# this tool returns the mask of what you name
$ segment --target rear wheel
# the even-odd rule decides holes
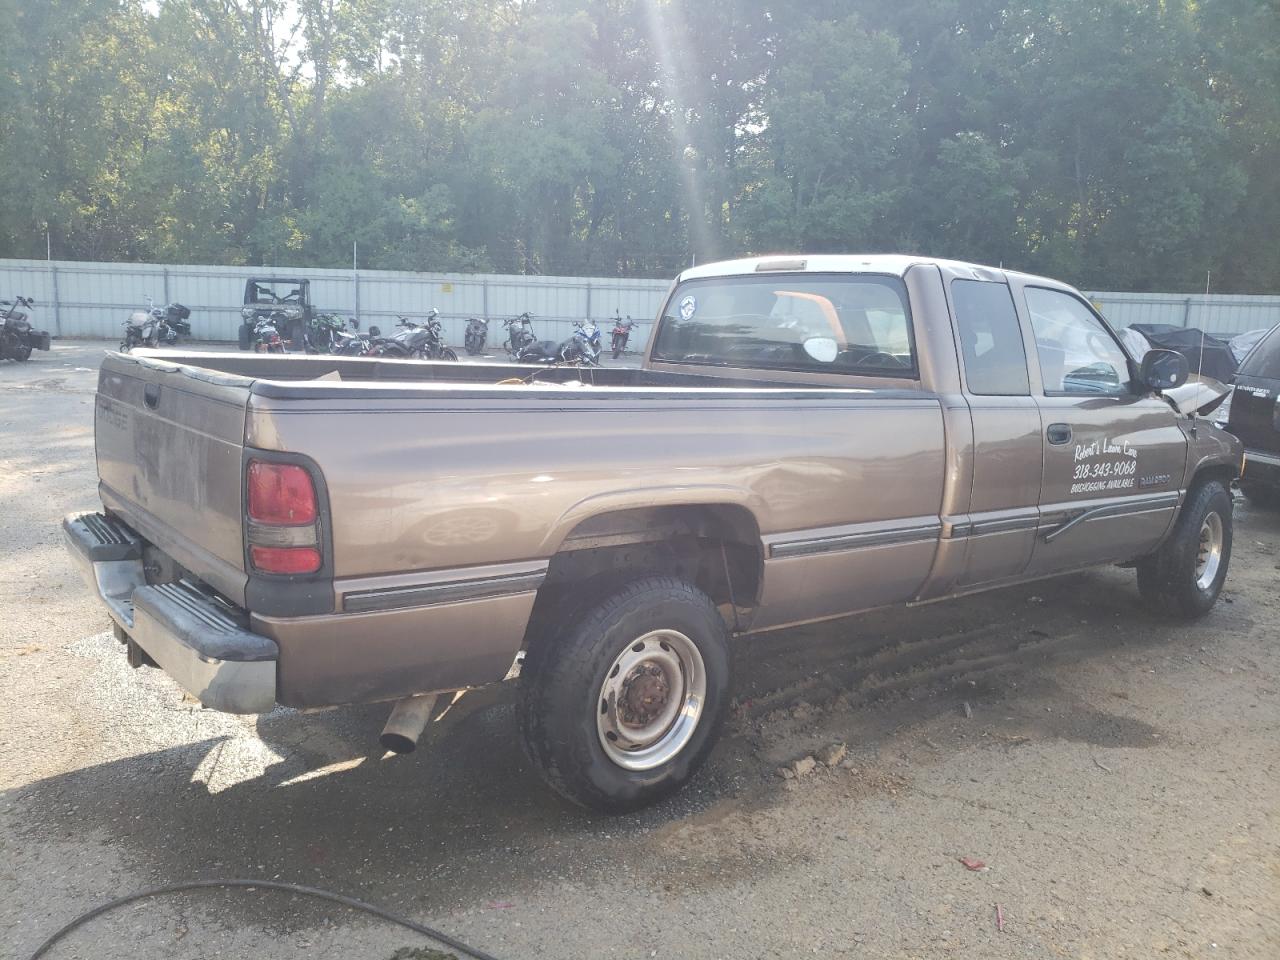
[[[1211,480],[1194,487],[1188,495],[1169,538],[1155,553],[1139,561],[1137,566],[1138,586],[1143,599],[1156,612],[1193,619],[1204,615],[1214,606],[1227,575],[1232,543],[1232,498],[1221,481]]]
[[[619,813],[648,805],[678,790],[694,773],[712,750],[727,707],[730,675],[727,629],[711,599],[691,585],[674,577],[652,576],[630,583],[604,600],[546,631],[531,643],[522,673],[521,726],[526,751],[550,786],[566,798],[587,808]]]

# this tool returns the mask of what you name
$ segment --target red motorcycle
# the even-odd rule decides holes
[[[629,316],[624,319],[619,311],[615,311],[615,323],[612,333],[612,358],[617,359],[625,351],[634,322]]]

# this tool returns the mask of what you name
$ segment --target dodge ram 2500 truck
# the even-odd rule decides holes
[[[235,713],[397,700],[384,740],[411,750],[433,695],[519,678],[521,727],[528,752],[552,787],[575,802],[606,810],[633,809],[683,784],[710,752],[730,697],[731,638],[889,605],[925,602],[1100,564],[1133,564],[1140,594],[1165,613],[1199,617],[1217,600],[1232,546],[1232,483],[1241,471],[1241,444],[1197,415],[1185,358],[1163,350],[1133,358],[1085,298],[1062,282],[979,266],[906,256],[800,256],[745,259],[688,269],[671,286],[639,370],[464,365],[317,356],[108,353],[101,368],[94,414],[102,512],[66,518],[64,534],[135,664],[157,665],[208,707]]]

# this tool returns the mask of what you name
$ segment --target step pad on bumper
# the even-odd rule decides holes
[[[67,516],[62,525],[67,548],[118,625],[156,664],[207,707],[233,713],[262,713],[275,707],[278,646],[272,639],[251,632],[242,625],[243,614],[188,581],[147,585],[141,559],[143,543],[140,537],[125,525],[100,514]]]

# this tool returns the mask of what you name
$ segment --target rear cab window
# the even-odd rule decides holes
[[[1030,391],[1026,356],[1021,329],[1009,286],[1002,282],[956,279],[951,282],[953,307],[963,355],[966,387],[971,394],[982,396],[1028,396]]]
[[[917,367],[906,288],[899,277],[865,274],[774,273],[692,279],[679,284],[666,302],[650,356],[658,362],[915,379]]]

